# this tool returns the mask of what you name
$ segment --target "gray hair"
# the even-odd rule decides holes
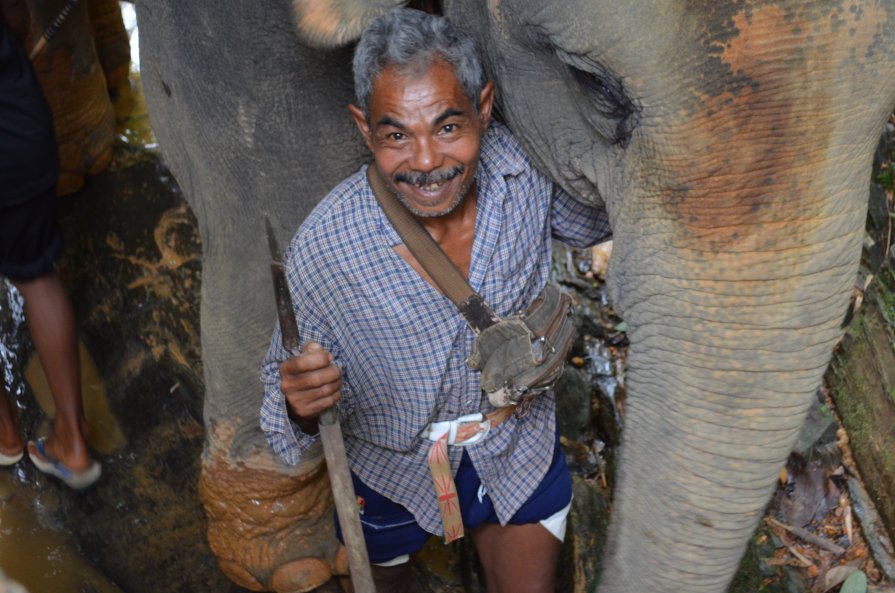
[[[373,21],[364,31],[355,51],[353,62],[355,90],[358,105],[369,117],[369,105],[374,82],[384,68],[396,66],[403,72],[415,73],[426,70],[435,59],[441,59],[453,67],[455,76],[478,113],[480,94],[486,82],[481,62],[472,38],[451,24],[448,19],[413,9],[400,8],[391,11]]]

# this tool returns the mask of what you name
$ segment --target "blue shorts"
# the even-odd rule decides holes
[[[367,486],[352,472],[352,478],[357,496],[363,498],[362,527],[371,563],[383,563],[403,555],[418,552],[432,535],[420,527],[407,509],[376,492]],[[536,523],[553,515],[563,509],[570,503],[572,496],[571,479],[557,434],[557,439],[550,468],[532,495],[510,520],[510,524],[523,524]],[[481,482],[466,451],[464,451],[455,480],[464,526],[468,531],[486,523],[499,523],[494,507],[487,493],[479,497]],[[342,541],[341,531],[336,520],[336,535]],[[427,466],[419,471],[429,471]]]
[[[7,206],[0,206],[0,275],[15,281],[25,281],[34,279],[44,275],[51,271],[62,250],[62,237],[56,219],[57,199],[54,185],[38,195],[26,201]]]

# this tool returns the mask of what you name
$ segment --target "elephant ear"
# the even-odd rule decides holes
[[[299,36],[306,45],[318,49],[332,49],[344,46],[358,39],[366,26],[373,20],[391,9],[406,4],[406,0],[293,0]]]

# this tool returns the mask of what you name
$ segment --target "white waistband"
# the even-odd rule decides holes
[[[426,426],[420,436],[425,439],[435,442],[441,439],[444,435],[448,435],[447,443],[450,445],[463,446],[471,445],[481,441],[489,431],[491,426],[490,420],[486,420],[482,412],[462,416],[454,420],[434,422]],[[478,423],[478,427],[476,433],[471,437],[458,443],[456,440],[458,428],[463,424],[469,423]]]

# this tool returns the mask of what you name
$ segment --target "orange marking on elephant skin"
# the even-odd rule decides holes
[[[208,450],[204,456],[199,482],[200,498],[208,519],[208,542],[225,574],[243,587],[253,590],[311,590],[328,581],[337,562],[338,545],[331,522],[332,506],[331,490],[321,455],[302,461],[303,473],[284,472],[271,460],[272,452],[259,452],[236,459],[232,457],[235,425],[219,420],[212,423],[208,435]],[[290,588],[274,589],[273,582],[290,584]]]
[[[488,0],[488,10],[491,16],[492,21],[496,24],[500,25],[503,21],[501,13],[501,0]]]
[[[873,43],[874,15],[857,16],[847,10],[790,12],[775,6],[748,8],[735,15],[724,32],[705,32],[704,46],[710,49],[706,81],[692,89],[699,106],[678,113],[676,147],[666,163],[669,173],[665,211],[677,222],[682,246],[713,253],[736,244],[738,249],[765,251],[783,236],[796,248],[802,239],[791,235],[794,227],[806,235],[825,218],[830,197],[822,175],[829,162],[832,132],[843,116],[830,108],[840,74],[856,47],[859,56]],[[719,80],[723,83],[718,89],[709,86]]]
[[[300,15],[299,25],[300,29],[310,36],[327,38],[336,36],[342,24],[342,18],[332,8],[328,3],[311,1],[296,1],[296,9]]]
[[[313,46],[326,47],[336,47],[359,37],[364,27],[375,17],[383,12],[388,6],[363,2],[347,1],[340,2],[329,0],[294,0],[294,9],[297,16],[297,25],[300,32]]]

